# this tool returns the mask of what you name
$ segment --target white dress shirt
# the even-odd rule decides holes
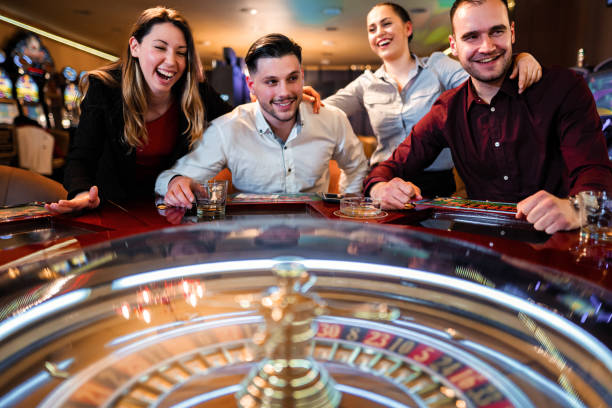
[[[368,167],[361,143],[355,135],[345,114],[339,109],[332,107],[323,107],[318,114],[314,114],[310,103],[300,103],[298,118],[285,143],[276,137],[262,113],[258,102],[238,106],[229,113],[213,121],[190,153],[178,160],[172,168],[161,173],[156,180],[155,191],[162,196],[166,194],[170,180],[177,175],[187,176],[198,182],[204,182],[213,177],[223,168],[228,167],[232,174],[232,183],[239,191],[251,193],[280,193],[327,192],[329,183],[329,161],[334,158],[345,174],[341,178],[341,190],[348,193],[357,193],[361,191],[363,178],[367,175]]]
[[[387,159],[395,149],[410,133],[414,125],[429,112],[435,101],[445,90],[455,88],[468,79],[468,75],[458,62],[439,52],[435,52],[429,58],[419,58],[413,55],[417,64],[410,75],[409,79],[400,92],[394,79],[387,74],[383,65],[373,73],[368,70],[335,94],[325,99],[323,103],[342,109],[348,116],[365,109],[378,142],[377,148],[370,159],[370,164],[374,165]],[[432,165],[424,170],[447,170],[453,167],[450,150],[446,147]]]

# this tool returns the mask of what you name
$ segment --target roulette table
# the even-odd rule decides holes
[[[503,238],[464,239],[470,233],[433,230],[413,224],[415,213],[393,213],[385,220],[365,223],[340,220],[331,215],[338,207],[319,201],[287,205],[267,216],[263,206],[251,207],[255,215],[247,216],[246,207],[228,207],[228,220],[171,227],[152,209],[129,214],[119,209],[106,217],[93,213],[73,220],[85,231],[55,253],[44,243],[45,255],[5,263],[0,275],[0,407],[203,407],[254,406],[523,408],[534,407],[606,407],[612,405],[612,296],[606,283],[593,275],[579,276],[518,254],[540,244],[520,244],[516,252],[502,250]],[[69,242],[65,236],[52,245]]]

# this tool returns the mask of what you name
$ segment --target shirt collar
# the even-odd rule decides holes
[[[509,79],[509,76],[511,72],[511,70],[510,69],[504,80],[500,88],[500,91],[504,92],[506,94],[511,97],[517,97],[519,96],[518,91],[518,78],[513,79]]]
[[[394,83],[394,80],[389,76],[384,68],[384,63],[374,72],[374,76],[379,79],[383,80],[390,83]],[[415,54],[411,53],[412,59],[413,57],[415,61],[416,73],[411,78],[411,79],[415,77],[418,72],[425,67],[424,62],[418,57]]]
[[[308,109],[305,102],[304,104],[303,100],[298,107],[296,122],[296,125],[303,127],[304,125],[304,119],[306,116],[306,110]]]
[[[509,78],[511,71],[510,69],[504,79],[500,88],[498,92],[502,92],[509,96],[513,98],[518,97],[518,79],[511,79]],[[469,110],[473,102],[480,103],[484,103],[477,94],[475,89],[473,85],[472,78],[470,77],[467,84],[468,91],[467,100],[467,109]]]
[[[383,64],[374,72],[374,76],[377,78],[381,79],[385,79],[389,77],[388,76],[384,68],[384,64]]]
[[[272,134],[273,133],[261,110],[261,106],[260,106],[259,102],[253,102],[255,105],[255,123],[258,133],[263,134],[268,133]]]
[[[412,57],[415,59],[416,65],[420,68],[425,68],[425,64],[419,57],[414,54],[411,53]]]
[[[472,81],[472,80],[471,76],[468,80],[467,85],[467,110],[469,110],[473,103],[484,103],[477,94],[475,90]]]

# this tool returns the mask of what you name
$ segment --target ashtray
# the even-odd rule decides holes
[[[340,213],[347,217],[356,218],[375,218],[381,215],[381,205],[380,201],[369,197],[349,197],[341,199],[339,209]]]

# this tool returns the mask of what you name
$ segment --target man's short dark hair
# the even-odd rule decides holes
[[[295,55],[301,65],[302,58],[301,55],[301,47],[292,40],[284,35],[275,33],[261,37],[252,44],[247,53],[245,58],[245,62],[248,68],[250,74],[254,74],[257,69],[257,61],[261,58],[280,58],[287,55]]]
[[[484,3],[489,0],[455,0],[450,10],[450,16],[451,26],[453,26],[453,19],[455,14],[458,7],[465,3],[470,3],[476,5],[480,5]],[[508,13],[508,18],[509,16],[509,11],[508,4],[507,0],[498,0],[500,1],[504,4]],[[454,29],[453,27],[453,31],[454,33]]]

